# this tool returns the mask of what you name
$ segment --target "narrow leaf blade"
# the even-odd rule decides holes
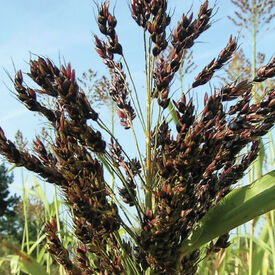
[[[275,208],[275,171],[272,171],[253,183],[249,185],[235,189],[231,192],[206,214],[190,233],[180,249],[181,256],[187,255],[204,244],[228,232],[232,229],[246,222]]]

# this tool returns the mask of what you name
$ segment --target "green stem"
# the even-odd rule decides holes
[[[250,238],[249,243],[249,257],[248,261],[249,271],[249,275],[252,275],[253,259],[253,240],[254,239]],[[254,236],[254,226],[255,222],[254,218],[251,222],[250,227],[250,235],[253,236]]]
[[[144,48],[145,66],[146,88],[146,133],[145,137],[146,157],[146,184],[149,188],[146,190],[145,199],[145,204],[146,208],[152,209],[152,194],[151,190],[152,184],[152,172],[151,151],[151,97],[150,82],[151,84],[150,75],[151,63],[150,56],[151,44],[151,40],[149,40],[149,45],[147,50],[146,40],[145,29],[144,31],[144,37],[143,35],[144,43]]]
[[[183,89],[183,62],[184,64],[183,60],[182,58],[178,72],[179,76],[180,88],[181,94],[182,96],[184,92]]]
[[[115,232],[114,234],[120,246],[123,253],[122,253],[124,261],[125,261],[127,273],[129,274],[138,275],[140,274],[138,268],[137,270],[136,264],[130,256],[129,254],[124,247],[123,242],[120,236],[119,232]]]
[[[27,210],[28,204],[28,197],[26,192],[26,188],[24,183],[24,179],[23,168],[21,170],[21,178],[23,189],[23,202],[24,220],[24,229],[26,241],[27,251],[28,254],[30,249],[29,244],[29,233],[28,218],[28,214]],[[24,241],[22,241],[22,248],[24,251]]]
[[[53,193],[54,199],[54,203],[56,215],[57,228],[58,234],[59,239],[61,240],[61,230],[60,223],[59,214],[58,205],[57,194],[56,190],[57,188],[55,184],[54,185]]]
[[[270,162],[269,160],[270,168],[270,172],[273,168],[273,165],[275,153],[273,137],[271,132],[269,130],[268,135],[269,151],[269,156]]]
[[[113,136],[114,134],[114,102],[112,99],[111,104],[111,132]],[[111,173],[111,189],[114,190],[114,184],[115,180],[114,173]]]
[[[105,164],[109,167],[110,173],[112,173],[116,174],[118,178],[119,178],[123,185],[124,186],[128,189],[129,189],[129,186],[123,175],[120,170],[118,166],[114,161],[113,163],[111,156],[110,156],[107,154],[104,156],[97,155],[98,159],[103,163],[107,163]],[[118,204],[123,211],[125,210],[128,214],[129,215],[125,215],[131,225],[131,221],[128,218],[128,216],[131,216],[132,219],[137,221],[138,222],[130,213],[131,212],[127,212],[127,209],[123,207],[116,197],[116,196],[113,189],[110,188],[107,183],[105,183],[108,188],[113,195],[112,199]],[[132,197],[140,219],[141,220],[140,212],[141,214],[142,212],[141,206],[136,202],[136,201],[134,197]]]
[[[49,275],[50,273],[51,261],[51,257],[49,251],[46,255],[46,271]]]
[[[114,136],[106,126],[102,120],[100,119],[98,119],[97,124],[98,122],[98,126],[108,133],[119,145],[122,152],[124,154],[128,161],[132,161],[131,160],[128,155],[123,149],[123,147],[122,147]],[[137,152],[139,153],[138,155],[139,161],[141,161],[141,157],[140,152],[138,148],[139,148],[137,142],[135,133],[134,132],[134,137],[135,143],[137,147]],[[143,186],[145,187],[146,185],[144,180],[140,174],[141,173],[138,173],[138,177],[139,177]],[[142,170],[143,170],[143,174],[145,175],[143,162],[141,162]],[[109,170],[107,167],[106,168]]]
[[[58,232],[57,234],[59,239],[61,240],[59,241],[62,241],[61,236],[61,229],[60,225],[59,212],[57,199],[56,184],[54,184],[53,197],[54,195],[54,203],[56,215],[57,230]],[[63,269],[61,265],[59,265],[59,274],[63,275]]]
[[[248,246],[249,250],[248,255],[248,274],[251,275],[252,275],[253,259],[253,241],[251,237],[247,242],[248,242]],[[257,165],[253,164],[251,171],[249,173],[249,184],[253,183],[254,177],[255,170],[257,170]],[[254,220],[251,220],[250,227],[250,235],[253,236],[254,234]],[[259,171],[256,171],[256,178],[257,176],[257,172]],[[259,162],[259,157],[258,160]]]
[[[39,227],[37,226],[39,226],[37,222],[36,227],[36,237],[37,241],[39,238]],[[39,253],[39,247],[37,244],[36,249],[36,259],[38,259]]]
[[[132,77],[132,75],[127,62],[124,56],[122,54],[122,58],[129,76],[133,87],[136,101],[137,105],[137,107],[134,100],[132,96],[132,93],[127,84],[126,85],[127,90],[128,90],[131,101],[132,102],[138,117],[142,127],[145,132],[145,124],[144,119],[142,115],[142,112],[139,101],[136,88],[134,81]]]
[[[252,8],[252,78],[253,80],[256,75],[256,40],[257,28],[256,19],[257,15],[256,0],[251,0]],[[259,179],[262,177],[262,159],[258,156],[257,160],[253,166],[255,165],[256,178]],[[249,275],[252,275],[253,257],[253,243],[252,239],[250,239],[249,244],[249,272],[248,270]],[[252,96],[255,104],[258,100],[257,92],[254,85],[252,89]],[[253,219],[251,222],[250,233],[253,237],[254,233],[254,225],[255,221]],[[263,143],[261,139],[260,149],[262,152],[263,148]]]
[[[240,227],[237,227],[236,232],[237,239],[236,250],[239,250],[240,248],[240,237],[238,237],[240,234]],[[234,257],[235,263],[235,270],[234,268],[235,274],[239,274],[239,265],[240,267],[238,260],[237,261],[236,257]]]
[[[130,127],[133,135],[135,144],[138,157],[139,161],[140,162],[144,177],[146,176],[146,168],[144,166],[143,159],[142,161],[141,153],[139,148],[139,144],[138,143],[137,138],[132,122],[131,123]],[[146,184],[147,185],[148,185],[147,181]]]
[[[268,225],[268,229],[270,241],[272,252],[273,270],[274,275],[275,273],[275,248],[274,231],[274,211],[271,211],[265,215]]]

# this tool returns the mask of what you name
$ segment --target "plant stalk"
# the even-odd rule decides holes
[[[144,28],[143,33],[144,46],[145,62],[145,66],[146,88],[146,132],[145,136],[146,152],[146,184],[151,190],[152,183],[151,150],[151,136],[150,138],[151,132],[151,100],[150,79],[150,70],[151,66],[150,59],[150,42],[149,40],[149,45],[147,50],[146,39],[146,33]],[[146,192],[145,198],[145,202],[146,208],[152,209],[152,195],[151,191],[147,189]]]

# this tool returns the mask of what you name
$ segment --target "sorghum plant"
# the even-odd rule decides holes
[[[232,190],[237,181],[243,177],[246,170],[256,158],[259,148],[259,137],[265,135],[275,123],[275,88],[266,91],[258,103],[251,102],[251,92],[253,84],[275,76],[275,56],[267,64],[259,68],[255,78],[231,82],[204,96],[204,107],[197,113],[192,97],[187,101],[187,92],[182,94],[175,100],[171,100],[171,86],[187,50],[193,46],[199,36],[209,28],[213,11],[205,0],[197,14],[183,14],[169,36],[168,27],[172,18],[167,8],[167,0],[132,0],[130,7],[132,16],[143,32],[145,56],[145,73],[146,113],[143,113],[135,84],[124,56],[124,50],[116,30],[117,20],[110,11],[108,0],[98,6],[97,24],[105,39],[94,35],[95,49],[110,72],[111,87],[109,93],[116,106],[116,112],[124,129],[133,134],[138,156],[131,158],[120,142],[105,125],[98,114],[91,106],[84,92],[80,90],[70,64],[57,68],[49,59],[40,57],[30,61],[30,71],[27,75],[42,88],[33,90],[23,82],[23,74],[20,70],[15,75],[14,84],[18,99],[30,110],[42,114],[50,122],[55,133],[55,140],[49,151],[38,136],[34,142],[34,153],[20,150],[0,130],[0,151],[9,161],[37,173],[48,182],[58,185],[63,192],[72,215],[74,235],[80,243],[70,254],[58,238],[55,220],[45,225],[50,253],[68,274],[195,274],[198,261],[205,255],[200,246],[209,243],[206,250],[208,255],[228,246],[228,233],[231,229],[248,220],[275,207],[273,182]],[[237,47],[236,39],[231,36],[225,48],[195,77],[190,90],[209,82],[215,73],[229,61]],[[145,151],[140,148],[133,120],[138,120],[144,133],[145,141]],[[55,99],[55,106],[45,106],[39,102],[39,96],[49,96]],[[115,175],[115,187],[111,188],[104,173],[104,168]],[[110,136],[109,147],[103,137],[103,131]],[[154,115],[154,101],[158,104],[158,110]],[[272,173],[263,179],[275,177]],[[213,216],[218,223],[213,224]]]

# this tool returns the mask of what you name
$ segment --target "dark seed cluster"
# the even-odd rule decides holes
[[[136,115],[128,99],[129,88],[126,83],[126,76],[123,70],[122,63],[114,61],[114,54],[118,54],[122,55],[122,46],[118,42],[117,35],[115,31],[116,21],[115,17],[109,13],[109,1],[105,1],[99,8],[98,13],[98,26],[101,32],[108,37],[108,43],[101,40],[95,35],[95,42],[96,50],[106,66],[110,69],[111,83],[111,89],[109,93],[111,97],[117,106],[117,113],[120,118],[121,125],[126,129],[129,129],[132,122]]]
[[[185,14],[183,14],[181,19],[178,23],[176,28],[174,29],[170,38],[172,48],[166,57],[160,55],[156,61],[156,64],[154,74],[154,90],[153,95],[158,99],[158,103],[165,109],[169,104],[169,92],[171,84],[176,72],[178,71],[184,54],[184,50],[188,49],[193,46],[194,42],[200,35],[202,33],[210,27],[209,21],[212,13],[212,9],[208,9],[208,1],[205,1],[201,6],[199,10],[197,19],[192,21],[193,16],[192,14],[187,18]],[[212,76],[209,72],[221,67],[221,64],[228,60],[230,56],[229,53],[234,51],[235,41],[231,39],[226,49],[220,53],[219,57],[215,64],[208,73],[208,79]],[[196,83],[205,81],[206,75],[196,77]],[[206,68],[204,74],[205,74],[207,69]]]
[[[257,74],[253,81],[257,82],[261,82],[267,79],[275,76],[275,57],[273,57],[271,61],[266,65],[261,67],[257,70]]]
[[[113,15],[109,13],[109,1],[104,1],[98,10],[98,14],[97,21],[100,32],[108,37],[108,51],[114,54],[117,54],[122,55],[122,47],[119,43],[118,41],[118,37],[116,33],[115,28],[117,24],[117,20],[116,19]]]
[[[34,90],[24,86],[21,70],[15,75],[14,85],[19,99],[31,110],[41,113],[51,122],[55,132],[55,141],[52,145],[52,152],[48,151],[41,140],[37,137],[34,143],[35,156],[20,150],[10,141],[6,138],[1,128],[0,135],[0,146],[1,152],[10,161],[19,166],[23,166],[32,171],[37,173],[49,182],[59,185],[64,192],[67,203],[70,207],[75,227],[75,234],[82,243],[86,245],[88,250],[98,255],[102,260],[97,262],[97,270],[122,270],[121,266],[117,264],[117,258],[109,259],[108,255],[102,253],[102,248],[114,244],[109,239],[110,234],[120,228],[117,206],[108,201],[109,192],[103,177],[103,167],[98,161],[92,157],[91,152],[105,153],[105,144],[100,133],[93,130],[86,122],[90,119],[96,121],[98,116],[96,112],[92,109],[84,93],[80,91],[74,77],[74,72],[69,65],[58,70],[49,60],[39,59],[30,62],[30,71],[29,76],[42,88]],[[61,246],[63,256],[58,251],[57,243],[54,241],[56,237],[51,230],[53,226],[49,224],[47,228],[49,243],[55,259],[60,263],[58,256],[67,257]],[[53,96],[56,100],[56,104],[48,109],[38,102],[37,94]],[[71,264],[69,260],[63,263],[68,270]],[[118,248],[116,243],[114,250]]]
[[[245,171],[256,158],[259,150],[259,142],[258,137],[265,134],[275,123],[274,90],[267,92],[260,103],[251,104],[251,93],[252,83],[247,81],[242,82],[229,84],[209,97],[205,96],[205,104],[200,118],[195,120],[193,101],[186,102],[184,94],[179,102],[174,102],[178,121],[176,128],[178,133],[176,139],[173,139],[169,125],[165,122],[152,134],[157,136],[155,145],[157,149],[156,164],[159,177],[157,190],[155,194],[156,207],[153,212],[148,211],[142,224],[143,231],[140,239],[141,245],[147,253],[147,262],[162,274],[172,274],[177,252],[177,248],[193,226],[203,217],[210,207],[217,204],[219,200],[229,193],[231,186],[243,177]],[[193,268],[198,258],[196,252],[191,259],[183,259],[183,274],[189,271],[187,261]],[[244,154],[238,162],[236,157],[246,145],[250,145],[248,153]],[[237,100],[226,113],[224,102],[233,100]],[[219,245],[226,246],[226,239]]]
[[[155,56],[158,56],[162,51],[166,49],[168,42],[166,38],[166,27],[170,24],[171,18],[166,12],[167,8],[167,0],[132,0],[131,5],[131,12],[132,16],[139,26],[144,27],[142,28],[150,33],[154,46],[151,53]]]
[[[68,250],[64,248],[64,247],[57,235],[57,226],[55,220],[53,219],[45,225],[46,236],[47,238],[48,250],[51,254],[55,261],[61,265],[64,269],[67,275],[75,275],[80,274],[81,271],[74,265],[70,259]]]
[[[132,0],[131,3],[131,14],[133,18],[137,23],[137,24],[145,29],[147,28],[147,24],[150,18],[151,14],[151,9],[150,4],[151,0]]]
[[[125,161],[123,156],[122,153],[121,148],[117,142],[112,139],[111,138],[111,142],[109,146],[110,148],[110,154],[117,165],[121,167],[124,171],[126,175],[125,181],[125,185],[123,188],[119,188],[119,193],[122,198],[123,202],[129,204],[129,206],[133,206],[135,204],[136,198],[136,185],[134,182],[134,178],[139,172],[140,174],[140,168],[141,168],[138,160],[134,159],[130,161]]]
[[[58,123],[63,123],[62,118],[60,121],[60,113],[59,109],[65,109],[70,119],[66,125],[72,135],[81,141],[86,143],[92,151],[100,152],[104,152],[106,144],[102,139],[101,134],[95,131],[87,125],[87,120],[91,119],[97,121],[98,115],[91,107],[84,93],[80,91],[75,79],[75,72],[71,68],[70,64],[68,64],[66,69],[63,65],[60,70],[49,61],[40,57],[36,60],[30,62],[30,72],[28,75],[43,89],[32,90],[32,99],[26,98],[26,91],[30,91],[30,88],[24,88],[22,74],[20,70],[16,75],[14,83],[18,93],[18,97],[29,109],[29,104],[36,106],[31,109],[44,115],[47,119],[51,121],[54,127],[58,127]],[[41,105],[36,99],[36,94],[45,94],[56,98],[59,102],[55,112]]]
[[[211,7],[209,10],[208,5],[208,1],[205,1],[201,6],[198,12],[198,14],[197,19],[196,19],[192,21],[193,17],[193,13],[187,17],[187,15],[183,14],[175,29],[172,34],[171,41],[172,44],[177,51],[178,52],[182,50],[182,48],[188,49],[189,48],[193,46],[194,44],[195,39],[199,37],[199,35],[210,27],[209,21],[211,17],[212,11]]]
[[[76,248],[75,255],[76,253],[75,257],[76,263],[81,271],[81,274],[86,275],[92,275],[93,273],[93,271],[91,267],[90,266],[90,261],[87,255],[87,250],[85,246],[81,243],[79,243],[78,247]]]
[[[128,87],[127,87],[125,82],[126,76],[123,71],[123,68],[121,63],[116,63],[115,66],[115,70],[112,72],[111,77],[112,78],[111,82],[111,86],[110,95],[116,104],[117,106],[117,115],[118,115],[120,119],[120,123],[125,129],[129,129],[131,125],[132,121],[135,117],[136,116],[133,108],[128,100]]]
[[[205,67],[204,68],[201,73],[199,73],[192,85],[193,88],[206,83],[211,79],[215,71],[223,67],[223,66],[231,57],[237,47],[236,39],[233,39],[232,36],[231,36],[227,45],[219,54],[218,58],[216,60],[215,58]]]
[[[30,110],[42,114],[49,122],[54,131],[51,147],[44,145],[42,139],[37,136],[33,144],[34,153],[29,153],[8,140],[0,127],[0,153],[17,166],[23,166],[39,175],[47,181],[59,186],[72,215],[73,231],[79,242],[71,254],[65,249],[58,237],[55,220],[48,222],[45,227],[49,250],[55,261],[62,265],[67,274],[97,274],[104,275],[127,274],[129,269],[141,274],[149,268],[156,274],[195,274],[201,252],[196,249],[182,259],[178,257],[188,234],[213,206],[226,196],[256,158],[260,147],[260,137],[266,134],[275,124],[275,87],[265,91],[259,100],[253,103],[252,96],[253,84],[275,76],[275,58],[258,69],[256,77],[252,80],[234,81],[214,90],[211,95],[205,93],[202,111],[198,115],[192,97],[188,100],[183,93],[176,102],[169,97],[170,86],[182,63],[186,50],[193,46],[199,35],[209,28],[212,10],[206,1],[201,5],[196,19],[191,15],[182,15],[169,39],[166,38],[166,29],[170,22],[166,0],[131,0],[131,14],[137,24],[150,33],[147,37],[154,43],[148,48],[149,80],[148,102],[156,98],[163,110],[171,104],[174,109],[176,125],[174,132],[161,111],[156,125],[151,119],[151,103],[145,125],[146,139],[146,159],[139,152],[139,160],[129,158],[117,139],[112,136],[108,151],[100,131],[95,129],[96,123],[108,132],[75,80],[75,72],[69,64],[58,68],[48,59],[39,58],[30,61],[30,71],[27,75],[38,85],[40,89],[33,89],[24,84],[22,71],[15,74],[14,85],[18,99]],[[97,24],[106,41],[95,36],[96,51],[110,71],[111,81],[109,94],[117,107],[117,113],[124,128],[132,128],[136,110],[132,106],[132,99],[122,64],[113,59],[118,56],[124,61],[123,51],[115,29],[117,24],[116,18],[109,12],[109,1],[104,1],[98,8]],[[237,46],[235,38],[230,37],[227,46],[195,77],[192,88],[205,84],[213,77],[214,73],[230,60]],[[103,163],[115,173],[121,181],[121,185],[116,185],[123,202],[136,208],[138,222],[130,228],[120,217],[117,204],[125,210],[105,180]],[[224,234],[214,243],[210,243],[207,254],[216,253],[219,249],[228,247],[228,234]],[[50,106],[43,104],[40,99],[43,95],[51,97],[55,103]],[[145,198],[138,196],[138,182],[144,189]],[[121,225],[127,234],[121,238]]]
[[[8,161],[15,164],[19,167],[23,166],[29,170],[34,172],[38,174],[45,179],[50,183],[55,183],[58,185],[62,185],[64,182],[64,177],[54,168],[45,164],[35,156],[25,151],[21,151],[16,147],[14,143],[7,139],[1,127],[0,128],[0,146],[1,154],[6,157]]]
[[[167,8],[167,1],[165,0],[158,0],[154,1],[151,1],[150,6],[151,13],[152,17],[152,22],[148,21],[147,25],[147,29],[148,31],[151,35],[152,41],[154,42],[154,46],[152,50],[153,57],[154,56],[158,56],[162,51],[166,49],[168,42],[166,39],[166,28],[170,23],[171,18],[170,17],[166,12]]]

